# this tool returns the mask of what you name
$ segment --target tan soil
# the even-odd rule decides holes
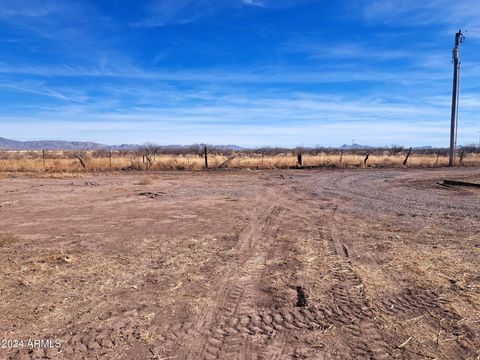
[[[448,359],[479,359],[480,353],[480,189],[437,186],[443,178],[480,181],[479,168],[446,170],[348,170],[130,174],[102,175],[63,179],[18,177],[0,179],[0,339],[61,339],[61,349],[0,349],[0,358],[106,359],[351,359],[355,358]]]

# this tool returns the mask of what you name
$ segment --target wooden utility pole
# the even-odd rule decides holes
[[[459,45],[464,41],[464,36],[460,29],[455,36],[455,44],[452,55],[452,59],[454,66],[453,84],[452,97],[451,118],[450,141],[449,166],[453,166],[455,161],[456,141],[458,114],[459,85],[459,72],[460,68],[459,55]]]

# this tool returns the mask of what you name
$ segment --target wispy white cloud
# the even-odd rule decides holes
[[[440,0],[428,1],[406,0],[374,0],[362,2],[361,6],[364,18],[368,21],[372,21],[390,24],[423,26],[435,24],[437,25],[441,24],[445,25],[449,33],[460,28],[470,30],[473,39],[480,36],[480,8],[477,0],[466,0],[458,1]]]
[[[450,68],[443,70],[434,69],[430,71],[422,70],[407,70],[400,73],[395,73],[388,70],[376,70],[369,68],[365,68],[360,72],[356,71],[356,65],[348,65],[332,66],[328,68],[283,67],[226,69],[222,68],[217,68],[197,70],[191,69],[180,71],[157,71],[140,68],[126,63],[119,65],[113,64],[109,67],[88,67],[63,65],[59,66],[21,66],[4,65],[0,64],[0,74],[19,74],[43,77],[91,77],[118,78],[195,83],[201,82],[210,83],[237,83],[276,84],[312,84],[358,82],[388,82],[406,84],[430,83],[450,78]],[[480,76],[480,74],[472,73],[473,76]]]
[[[155,0],[146,3],[145,11],[145,15],[140,19],[130,24],[134,27],[140,27],[151,28],[172,25],[188,24],[209,17],[227,9],[230,11],[241,10],[242,5],[267,9],[283,9],[302,6],[322,1],[320,0],[224,0],[220,1],[212,0]]]
[[[62,100],[76,102],[80,102],[85,100],[85,96],[79,96],[78,93],[74,95],[74,91],[68,90],[65,92],[58,89],[53,89],[45,85],[45,83],[41,81],[40,82],[36,82],[28,81],[30,82],[2,83],[0,81],[0,88],[6,89],[10,89],[15,91],[33,94],[40,95],[57,99]]]
[[[42,17],[65,11],[67,7],[66,8],[66,3],[53,0],[2,0],[2,3],[0,7],[0,17]]]
[[[171,25],[182,25],[191,23],[195,21],[199,18],[199,14],[193,14],[189,17],[178,18],[161,16],[159,17],[148,17],[132,23],[131,24],[132,27],[141,28],[154,28],[166,26]]]
[[[67,2],[60,0],[5,0],[0,7],[0,21],[15,29],[15,37],[11,40],[17,42],[17,46],[23,50],[29,48],[32,59],[26,57],[27,61],[49,54],[49,63],[57,63],[62,62],[93,65],[100,64],[109,58],[115,58],[114,62],[119,62],[124,56],[116,48],[120,40],[104,34],[119,30],[118,24],[111,18],[102,14],[96,5],[89,0],[72,0]]]
[[[144,16],[140,19],[130,24],[134,27],[142,27],[149,28],[160,27],[170,25],[188,24],[204,17],[212,15],[225,8],[235,4],[237,0],[228,0],[221,2],[210,0],[154,0],[146,3],[144,10]]]
[[[381,146],[399,143],[412,146],[430,144],[436,146],[446,146],[448,139],[448,128],[441,123],[415,124],[400,122],[380,123],[366,122],[355,124],[325,124],[321,122],[314,124],[299,124],[291,123],[287,125],[248,124],[248,126],[239,124],[216,124],[208,126],[206,124],[196,123],[164,121],[160,119],[154,122],[135,117],[129,117],[127,121],[120,121],[112,114],[112,118],[94,122],[82,120],[77,121],[45,120],[41,123],[36,119],[13,117],[1,120],[2,135],[24,140],[39,139],[58,139],[95,141],[108,144],[153,142],[161,144],[178,144],[209,143],[218,144],[233,143],[245,146],[263,146],[267,145],[292,146],[300,145],[311,146],[319,145],[326,146],[338,146],[355,139],[355,142]],[[459,136],[459,143],[467,143],[479,140],[474,137],[467,137],[477,129],[473,127],[462,127]],[[27,138],[24,134],[31,134]]]
[[[301,36],[297,35],[282,43],[282,51],[289,53],[295,53],[304,54],[310,59],[320,59],[333,61],[346,59],[355,60],[363,60],[367,59],[371,62],[380,61],[389,61],[393,60],[418,58],[419,55],[408,49],[383,48],[369,45],[360,41],[354,42],[327,43],[324,38]]]
[[[86,139],[109,143],[154,141],[162,144],[202,142],[221,143],[230,142],[248,146],[275,145],[340,145],[354,139],[359,142],[375,145],[386,145],[394,142],[411,145],[446,145],[448,141],[449,97],[442,98],[393,101],[387,96],[375,99],[365,96],[354,99],[350,96],[315,95],[310,93],[268,94],[239,93],[238,89],[229,93],[224,90],[213,90],[193,101],[195,91],[185,93],[179,89],[164,89],[157,93],[153,87],[137,93],[139,104],[116,109],[115,98],[121,103],[121,95],[118,90],[84,104],[41,107],[33,113],[23,113],[0,116],[0,128],[4,136],[19,137],[24,126],[28,126],[31,133],[38,137],[54,138],[58,136],[65,138],[81,137]],[[475,133],[467,133],[475,128],[475,116],[462,124],[462,131],[459,135],[459,143],[473,142]],[[478,103],[464,103],[464,111],[478,109]],[[126,99],[137,89],[126,86]]]
[[[264,2],[261,0],[242,0],[243,3],[247,5],[261,7],[265,7]]]
[[[323,33],[309,33],[284,41],[293,33],[276,32],[272,43],[261,36],[249,38],[245,49],[251,50],[251,41],[259,47],[266,43],[273,55],[266,60],[252,49],[251,61],[243,62],[241,53],[232,62],[224,61],[197,68],[189,60],[169,67],[169,60],[179,54],[158,50],[157,55],[149,49],[136,58],[129,41],[146,32],[131,27],[153,28],[208,19],[228,10],[255,24],[268,30],[269,24],[255,23],[254,16],[270,11],[286,14],[290,12],[277,10],[313,4],[314,0],[162,0],[143,2],[143,11],[129,18],[128,24],[117,24],[82,2],[74,0],[71,8],[60,0],[46,0],[43,7],[36,5],[41,0],[6,0],[0,9],[0,22],[12,21],[33,39],[41,38],[40,47],[46,44],[58,57],[47,62],[18,56],[16,61],[4,59],[0,66],[0,94],[9,100],[2,103],[3,112],[0,116],[0,134],[15,138],[32,137],[94,140],[107,143],[155,141],[159,143],[228,142],[243,145],[340,145],[354,138],[357,142],[379,145],[394,143],[418,145],[447,145],[451,81],[450,49],[415,48],[392,36],[392,31],[380,32],[384,38],[364,32],[367,39],[349,35],[339,39],[321,39]],[[422,26],[435,23],[435,31],[446,32],[458,24],[443,17],[450,11],[465,23],[474,24],[479,13],[476,9],[468,13],[465,5],[454,6],[443,0],[425,4],[413,0],[364,2],[360,16],[365,22],[407,28],[406,32],[419,31],[416,22]],[[480,67],[470,66],[467,61],[462,69],[462,88],[459,143],[476,141],[479,103],[476,96],[480,79]],[[129,31],[128,41],[116,35]],[[112,26],[106,33],[102,26]],[[440,9],[440,4],[446,4],[446,10]]]
[[[263,8],[272,9],[284,9],[303,6],[310,4],[316,3],[320,3],[325,0],[241,0],[244,4]]]

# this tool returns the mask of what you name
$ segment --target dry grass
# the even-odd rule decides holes
[[[139,185],[148,185],[153,183],[153,178],[151,177],[146,177],[142,178],[139,182]]]
[[[16,236],[11,234],[4,234],[0,233],[0,248],[11,244],[15,243],[17,240]]]
[[[0,160],[0,173],[33,172],[40,172],[63,173],[67,175],[72,173],[106,171],[135,170],[204,170],[204,158],[197,155],[157,155],[149,161],[136,154],[115,154],[112,158],[106,157],[94,157],[88,153],[81,155],[86,168],[82,166],[81,162],[70,154],[56,153],[54,158],[41,159],[41,152],[35,156],[35,152],[16,152],[11,156],[3,156]],[[365,155],[348,153],[340,154],[332,154],[320,153],[316,155],[303,155],[303,166],[310,167],[336,167],[341,168],[364,167],[402,167],[405,158],[405,154],[393,155],[384,154],[378,155],[370,155],[366,164],[364,163]],[[220,155],[209,155],[208,159],[209,167],[214,169],[219,167],[235,169],[268,169],[297,167],[297,157],[293,154],[266,155],[256,154],[237,154],[234,158]],[[408,161],[408,167],[440,167],[448,165],[448,157],[438,155],[412,154]],[[480,166],[480,154],[467,154],[461,164],[457,161],[458,165],[473,166]]]

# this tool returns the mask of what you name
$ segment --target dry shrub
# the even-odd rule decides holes
[[[17,241],[17,237],[16,236],[12,234],[7,233],[5,234],[0,234],[0,247],[4,247],[12,244],[16,242]]]
[[[151,177],[146,177],[142,178],[139,182],[139,185],[147,185],[152,184],[153,180]]]
[[[54,267],[63,264],[68,264],[73,262],[73,257],[65,252],[64,250],[56,250],[51,252],[33,257],[28,260],[27,264],[29,265],[34,269],[41,270],[45,270],[48,268]]]

